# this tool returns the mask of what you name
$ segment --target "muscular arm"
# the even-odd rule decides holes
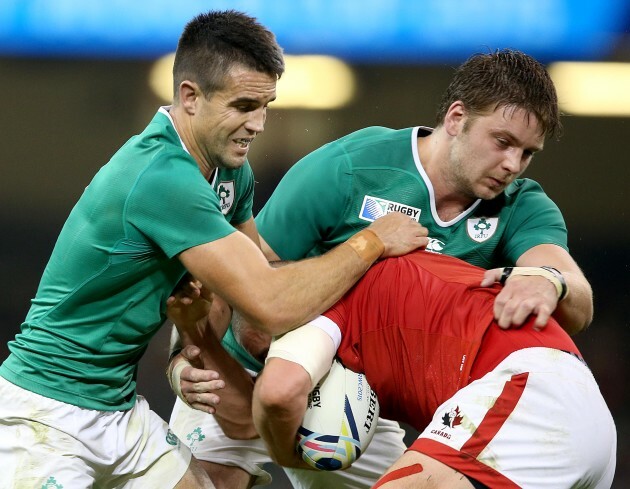
[[[503,290],[495,299],[495,316],[502,327],[508,327],[512,324],[521,325],[529,314],[537,314],[537,326],[544,326],[551,314],[569,334],[574,335],[585,329],[591,323],[593,315],[593,297],[591,287],[577,264],[567,251],[557,245],[543,244],[534,247],[524,253],[517,261],[516,266],[550,266],[561,272],[567,284],[569,293],[562,301],[558,302],[554,286],[545,278],[538,276],[513,276],[507,281]],[[501,268],[487,271],[482,286],[499,280]]]
[[[307,407],[307,397],[314,387],[329,371],[340,339],[336,335],[341,333],[337,326],[326,318],[321,318],[314,322],[300,327],[273,341],[269,350],[266,365],[257,381],[254,393],[253,408],[254,423],[258,432],[263,439],[273,460],[282,465],[293,467],[307,467],[296,452],[296,436]]]
[[[272,335],[280,334],[307,322],[336,302],[363,274],[377,257],[373,255],[368,262],[356,252],[356,246],[362,246],[366,241],[358,237],[354,248],[345,242],[322,256],[297,262],[278,268],[272,268],[256,245],[242,233],[236,232],[218,240],[188,249],[180,254],[180,259],[186,268],[209,289],[216,292],[241,313],[254,326]],[[427,244],[426,230],[403,214],[391,213],[377,220],[369,227],[379,238],[385,248],[384,256],[397,256]]]

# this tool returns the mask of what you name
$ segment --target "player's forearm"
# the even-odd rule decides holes
[[[278,268],[272,268],[259,250],[239,232],[223,239],[185,251],[179,256],[182,262],[207,288],[216,292],[226,299],[253,327],[275,336],[307,322],[334,304],[365,272],[380,255],[382,248],[370,249],[360,255],[352,245],[344,243],[322,256],[289,264]],[[231,254],[237,255],[238,261],[228,261],[222,258]],[[377,243],[378,239],[371,235]]]
[[[219,403],[215,406],[216,410],[214,414],[216,420],[228,437],[234,439],[252,439],[258,436],[253,424],[251,405],[253,389],[253,381],[251,376],[223,347],[208,322],[198,321],[194,327],[189,324],[183,329],[179,343],[183,345],[193,344],[201,350],[199,358],[203,365],[203,369],[215,371],[224,382],[225,387],[216,392],[220,399]],[[194,379],[185,379],[189,386],[181,391],[189,405],[201,401],[200,392],[196,392]]]
[[[299,419],[282,409],[262,408],[254,401],[253,411],[254,415],[254,423],[258,432],[264,441],[270,456],[273,461],[278,464],[287,467],[291,467],[306,468],[307,467],[296,451],[296,434],[299,423]]]
[[[356,234],[344,243],[322,256],[294,263],[275,269],[270,267],[264,256],[256,246],[241,233],[234,233],[221,239],[186,250],[180,254],[179,258],[187,269],[208,288],[223,297],[255,327],[274,336],[285,332],[311,320],[334,304],[368,269],[381,256],[399,256],[427,244],[426,229],[402,214],[391,213],[378,219],[368,228]]]
[[[258,434],[254,426],[252,415],[252,399],[254,384],[252,377],[238,362],[225,351],[221,345],[217,343],[213,348],[205,350],[202,348],[201,358],[204,364],[204,369],[215,370],[225,382],[225,387],[219,391],[220,402],[216,407],[215,418],[227,437],[234,439],[248,439],[257,438]]]
[[[342,244],[323,256],[290,264],[276,269],[265,288],[266,296],[262,303],[266,302],[272,307],[261,308],[253,315],[243,314],[253,326],[275,336],[308,322],[336,303],[363,275],[369,267],[380,255],[376,252],[367,256],[358,255],[354,249],[346,244]]]

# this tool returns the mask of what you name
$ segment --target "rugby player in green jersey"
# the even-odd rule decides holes
[[[215,488],[205,471],[191,457],[191,452],[136,392],[137,366],[151,338],[165,321],[166,301],[187,271],[245,315],[256,327],[273,335],[297,326],[332,305],[381,256],[402,254],[427,244],[425,228],[400,213],[379,220],[324,256],[274,270],[260,251],[251,210],[254,180],[246,158],[253,139],[263,131],[268,104],[275,99],[277,80],[284,71],[283,54],[272,33],[250,17],[232,10],[199,15],[187,24],[179,41],[174,64],[174,105],[161,108],[144,131],[131,139],[100,169],[72,210],[60,234],[20,333],[9,344],[10,354],[0,368],[0,461],[0,487]],[[201,344],[212,331],[183,331],[184,339]]]
[[[423,126],[399,130],[370,126],[325,145],[302,159],[286,174],[256,219],[263,249],[269,259],[293,260],[324,253],[378,217],[393,211],[402,212],[429,229],[429,251],[451,255],[487,269],[484,286],[501,280],[501,267],[515,267],[510,278],[504,277],[505,287],[495,300],[495,317],[502,328],[521,325],[532,313],[542,328],[552,313],[568,333],[575,334],[589,325],[593,314],[591,288],[567,248],[567,230],[559,209],[535,181],[519,178],[548,138],[558,134],[561,128],[555,88],[545,68],[530,56],[516,51],[503,50],[473,56],[458,68],[440,103],[434,129]],[[288,472],[295,487],[369,487],[403,450],[402,431],[383,421],[369,449],[353,467],[340,473]],[[269,460],[259,442],[225,443],[232,450],[228,455],[221,450],[220,403],[216,418],[191,409],[178,399],[171,420],[181,437],[197,428],[207,435],[204,441],[195,443],[196,456],[210,463],[214,461],[256,475],[255,463]],[[198,409],[212,405],[217,398],[211,383],[194,383],[210,373],[187,367],[176,370],[181,374],[180,396]],[[223,344],[249,370],[260,370],[261,364],[247,349],[264,354],[265,343],[256,334],[253,346],[242,347],[252,335],[235,336],[228,331]]]

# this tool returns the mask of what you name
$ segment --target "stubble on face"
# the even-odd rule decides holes
[[[451,193],[459,195],[462,200],[467,200],[471,203],[482,196],[477,195],[473,187],[473,171],[475,163],[479,158],[475,151],[474,145],[470,144],[470,134],[468,128],[464,128],[451,144],[444,178],[451,190]]]

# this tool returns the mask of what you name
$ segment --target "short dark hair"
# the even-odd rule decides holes
[[[189,80],[198,83],[206,98],[214,91],[222,88],[226,74],[234,64],[239,64],[279,78],[284,71],[283,52],[273,33],[263,26],[255,18],[234,10],[212,11],[198,15],[185,26],[178,43],[173,69],[174,94],[177,100],[179,86],[182,81]]]
[[[456,69],[454,76],[443,96],[436,115],[437,126],[442,125],[449,107],[456,101],[461,101],[472,116],[495,110],[499,107],[521,108],[536,116],[541,125],[541,133],[546,136],[560,136],[562,129],[556,91],[552,80],[544,66],[532,57],[516,50],[504,49],[489,53],[479,53],[472,56]]]

